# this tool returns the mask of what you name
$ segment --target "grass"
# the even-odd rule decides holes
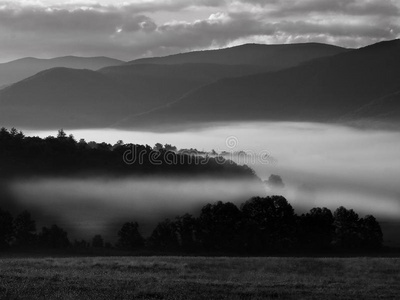
[[[223,258],[195,257],[82,257],[78,258],[0,258],[0,299],[214,299],[400,299],[400,258]]]

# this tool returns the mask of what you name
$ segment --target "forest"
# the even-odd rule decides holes
[[[381,228],[377,220],[371,215],[360,218],[354,210],[340,207],[333,212],[327,208],[317,207],[302,215],[297,215],[287,200],[282,196],[252,197],[238,207],[234,203],[218,201],[218,194],[215,201],[204,206],[194,215],[188,213],[160,221],[147,238],[142,235],[139,224],[134,220],[126,220],[115,234],[115,241],[104,241],[101,231],[90,240],[70,240],[66,231],[56,224],[38,229],[34,217],[27,211],[17,214],[7,208],[7,198],[0,199],[0,248],[4,251],[16,250],[31,251],[46,251],[53,249],[74,253],[96,251],[100,249],[108,249],[114,254],[153,253],[215,255],[266,255],[298,253],[324,253],[346,251],[377,251],[382,248],[383,236]],[[118,142],[114,145],[83,141],[77,142],[72,135],[68,136],[63,130],[59,130],[57,137],[26,137],[20,130],[1,128],[0,133],[0,162],[1,170],[0,183],[16,178],[38,176],[112,175],[117,176],[137,175],[142,176],[161,175],[172,176],[201,176],[243,179],[253,179],[262,183],[251,168],[239,165],[218,155],[213,157],[195,150],[181,151],[172,146],[158,144],[154,147]]]
[[[340,207],[333,212],[326,208],[313,208],[307,214],[297,215],[292,207],[283,196],[268,196],[266,197],[254,197],[245,202],[239,207],[232,203],[217,202],[203,206],[197,217],[187,214],[164,220],[158,223],[149,237],[144,238],[141,233],[139,224],[133,220],[127,220],[116,234],[116,240],[114,244],[104,241],[100,233],[94,236],[91,241],[79,240],[70,241],[67,232],[55,224],[37,231],[35,220],[27,210],[14,217],[7,211],[0,209],[0,246],[2,250],[43,251],[57,249],[64,252],[87,253],[91,250],[108,249],[114,254],[133,254],[138,253],[222,255],[271,255],[305,253],[365,252],[381,250],[383,237],[379,222],[371,215],[360,218],[354,210]]]
[[[252,169],[245,165],[241,166],[221,156],[212,157],[207,154],[203,155],[194,149],[178,151],[170,145],[163,146],[158,143],[154,148],[148,145],[126,144],[120,141],[113,145],[105,143],[87,142],[83,139],[76,141],[72,135],[68,135],[61,129],[56,137],[50,136],[43,139],[39,137],[26,137],[23,132],[13,129],[0,128],[0,162],[1,170],[0,179],[9,179],[13,177],[46,176],[76,176],[81,175],[85,176],[102,175],[123,176],[138,175],[142,176],[153,175],[182,175],[216,177],[233,178],[243,178],[259,180]]]

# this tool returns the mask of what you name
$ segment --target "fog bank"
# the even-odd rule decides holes
[[[284,194],[299,212],[315,206],[325,206],[334,209],[341,205],[354,209],[361,214],[372,214],[384,221],[400,222],[400,131],[368,130],[336,125],[308,123],[279,122],[274,123],[256,123],[209,124],[209,126],[179,131],[158,133],[154,132],[125,131],[108,129],[100,130],[77,130],[66,133],[72,133],[76,139],[85,138],[86,140],[105,141],[113,144],[120,139],[127,143],[133,143],[153,145],[158,142],[171,144],[181,148],[196,148],[200,150],[233,151],[245,150],[254,155],[269,153],[275,161],[260,162],[259,160],[245,162],[255,169],[259,177],[266,179],[272,174],[280,174],[285,184],[285,189],[271,192]],[[192,202],[188,194],[180,198],[178,192],[176,199],[185,199],[184,201],[172,200],[165,200],[165,207],[185,207],[186,201]],[[113,188],[110,182],[109,197],[115,199],[119,197],[118,188]],[[55,132],[26,132],[42,136],[55,135]],[[34,192],[36,187],[32,186],[25,191]],[[146,199],[151,199],[152,193],[142,192],[147,195]],[[171,190],[175,190],[176,183],[171,183]],[[224,200],[210,197],[211,201]],[[135,190],[130,191],[134,194],[139,192]],[[79,190],[86,190],[83,185]]]
[[[149,235],[156,224],[166,218],[172,218],[187,213],[198,214],[203,205],[218,201],[233,202],[239,205],[254,195],[264,196],[265,192],[260,182],[242,180],[204,179],[168,179],[164,177],[138,178],[133,177],[122,179],[93,178],[89,179],[78,178],[74,179],[67,178],[59,179],[46,178],[16,181],[11,184],[11,191],[20,207],[39,214],[38,218],[41,224],[50,224],[55,223],[65,228],[74,237],[89,238],[96,234],[100,234],[114,240],[119,229],[124,222],[133,221],[139,222],[143,235]]]

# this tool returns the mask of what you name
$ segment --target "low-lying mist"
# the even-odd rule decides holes
[[[76,130],[70,132],[78,139],[104,141],[114,144],[118,139],[128,143],[147,144],[152,145],[156,143],[171,144],[181,148],[196,148],[200,150],[233,151],[249,151],[253,155],[268,153],[275,160],[261,162],[257,160],[241,161],[252,167],[260,178],[266,180],[272,174],[280,174],[285,184],[285,189],[270,192],[283,194],[296,209],[298,213],[315,206],[324,206],[334,209],[342,205],[354,209],[361,214],[372,214],[384,221],[400,222],[400,131],[394,131],[358,129],[332,124],[298,123],[289,122],[261,123],[248,123],[209,124],[209,126],[162,133],[115,130],[111,129],[99,130]],[[172,217],[179,213],[193,211],[190,207],[195,204],[200,203],[196,195],[201,195],[203,200],[213,202],[220,200],[228,201],[240,191],[235,182],[227,182],[233,193],[222,194],[218,192],[219,183],[215,183],[212,188],[196,181],[178,182],[158,181],[138,184],[125,180],[121,182],[107,181],[81,181],[77,179],[64,181],[41,180],[34,182],[20,182],[15,185],[15,191],[22,197],[38,196],[41,207],[54,203],[54,210],[59,211],[60,216],[64,215],[62,202],[76,203],[76,216],[81,215],[93,220],[101,220],[105,216],[96,216],[100,209],[107,213],[110,220],[115,211],[129,214],[128,210],[138,212],[138,215],[168,215]],[[28,132],[27,134],[44,136],[55,135],[55,132]],[[243,196],[241,203],[248,199]],[[113,207],[109,211],[106,207]],[[229,143],[234,139],[235,143]]]
[[[96,234],[100,234],[114,240],[118,230],[124,222],[138,221],[144,235],[149,235],[156,224],[166,218],[172,218],[187,213],[198,214],[203,205],[218,201],[233,202],[239,205],[254,195],[264,196],[264,192],[261,183],[254,181],[211,179],[202,178],[192,179],[168,179],[164,177],[138,178],[133,177],[122,179],[98,178],[54,179],[46,178],[16,181],[11,186],[11,192],[18,202],[18,206],[38,214],[37,218],[41,224],[50,224],[55,223],[65,228],[73,237],[84,238],[89,238]]]

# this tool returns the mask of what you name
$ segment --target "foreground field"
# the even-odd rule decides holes
[[[217,258],[195,257],[117,257],[91,258],[8,258],[0,259],[0,299],[214,299],[372,299],[398,299],[400,292],[400,258]]]

